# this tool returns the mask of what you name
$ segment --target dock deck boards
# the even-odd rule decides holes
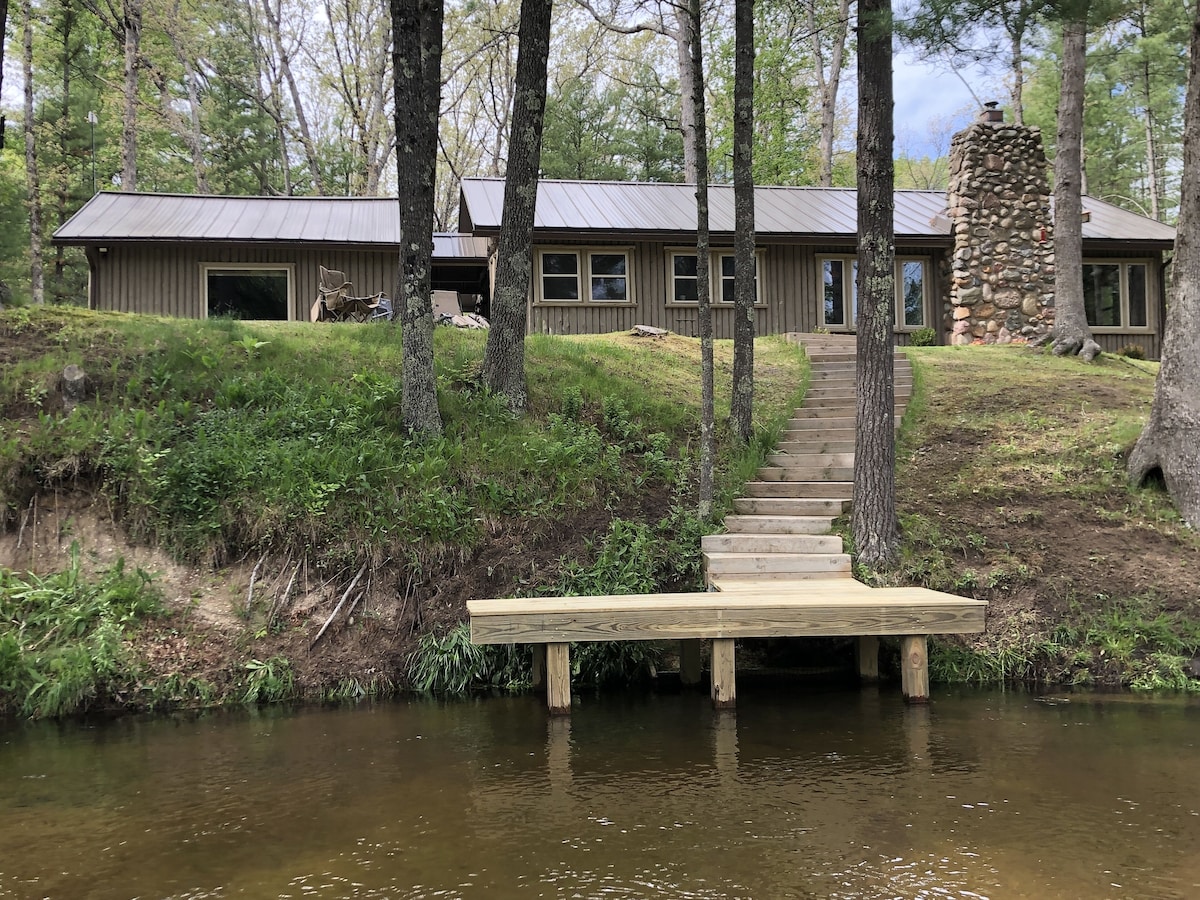
[[[982,631],[987,603],[920,588],[873,588],[850,579],[812,579],[772,582],[727,579],[714,581],[718,592],[480,600],[468,602],[472,641],[477,644],[798,636],[839,636],[971,633]]]

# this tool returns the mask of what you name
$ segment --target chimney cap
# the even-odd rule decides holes
[[[989,101],[984,103],[985,109],[981,112],[980,119],[985,122],[990,122],[994,123],[1003,122],[1003,112],[999,107],[999,101]]]

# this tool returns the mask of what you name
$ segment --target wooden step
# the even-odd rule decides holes
[[[848,578],[851,571],[850,555],[842,553],[827,554],[787,553],[778,553],[766,555],[754,553],[705,553],[705,572],[711,577],[726,575],[799,576],[810,574],[815,577],[826,577],[833,573],[844,573]]]
[[[855,442],[852,438],[848,440],[839,440],[781,441],[775,449],[779,453],[793,455],[819,453],[817,454],[834,453],[855,453]]]
[[[815,516],[825,515],[840,516],[850,504],[849,499],[833,498],[772,498],[740,497],[733,500],[734,513],[744,515],[782,515]]]
[[[783,455],[768,456],[767,462],[786,469],[793,474],[795,479],[807,481],[853,481],[854,473],[853,466],[800,466],[791,464],[790,457]]]
[[[815,481],[787,478],[782,476],[790,474],[792,470],[782,467],[767,467],[759,470],[758,475],[761,480],[748,482],[744,485],[742,496],[748,498],[761,498],[780,497],[848,500],[853,495],[853,481]]]
[[[725,533],[703,536],[701,548],[704,553],[735,553],[761,555],[770,554],[794,555],[799,554],[839,554],[843,552],[842,540],[838,535],[818,534]]]
[[[743,497],[774,497],[767,486],[778,484],[790,485],[798,491],[808,491],[808,493],[787,493],[786,497],[835,497],[841,499],[850,499],[854,491],[854,481],[804,481],[803,479],[791,478],[792,470],[782,466],[764,466],[757,471],[758,481],[747,481],[743,488]]]
[[[744,534],[758,533],[767,534],[825,534],[829,532],[834,521],[833,517],[813,516],[728,515],[724,520],[724,525],[728,532]]]
[[[795,454],[778,452],[767,456],[771,464],[787,468],[803,468],[807,467],[820,468],[840,467],[847,468],[852,468],[854,464],[854,452],[845,453],[801,453]]]
[[[804,417],[789,419],[785,433],[789,435],[793,432],[806,429],[809,433],[816,430],[823,431],[827,429],[854,429],[857,419],[853,416],[827,416],[825,417]],[[898,413],[895,417],[895,426],[899,426],[903,417]]]

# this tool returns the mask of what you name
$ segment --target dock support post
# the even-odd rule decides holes
[[[569,715],[571,707],[569,648],[569,643],[547,643],[546,651],[547,698],[549,713],[553,715]]]
[[[711,680],[711,696],[714,709],[727,709],[734,708],[736,703],[735,656],[735,641],[731,638],[713,638],[712,643]]]
[[[684,686],[695,686],[700,684],[701,676],[700,639],[681,639],[679,643],[680,675],[680,683]]]
[[[857,637],[856,642],[857,667],[860,680],[864,682],[875,682],[879,680],[879,640],[877,636],[871,635]]]
[[[531,681],[533,691],[538,694],[546,693],[546,661],[547,657],[545,644],[532,644],[531,648],[532,652],[532,668]]]
[[[929,686],[927,640],[925,635],[903,636],[900,643],[901,657],[902,690],[905,701],[914,704],[923,704],[929,702]]]

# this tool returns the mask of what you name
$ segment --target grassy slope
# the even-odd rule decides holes
[[[133,634],[119,700],[131,703],[277,697],[296,692],[351,696],[403,682],[413,642],[458,620],[468,597],[602,586],[610,590],[694,586],[701,525],[689,517],[699,394],[695,342],[675,337],[657,342],[620,335],[570,338],[531,337],[527,345],[532,414],[517,423],[473,385],[484,335],[438,330],[438,387],[447,436],[426,445],[397,431],[399,340],[385,327],[201,323],[51,309],[0,314],[1,360],[0,498],[8,544],[52,501],[60,548],[86,533],[70,517],[88,497],[125,532],[199,571],[168,612]],[[907,539],[899,580],[982,597],[993,603],[985,636],[935,644],[934,677],[962,680],[1017,677],[1191,688],[1187,663],[1200,649],[1200,541],[1182,527],[1163,494],[1127,488],[1122,463],[1149,407],[1154,367],[1106,357],[1092,367],[1009,348],[914,348],[918,388],[899,446],[899,503]],[[721,489],[727,499],[751,473],[804,379],[804,364],[781,340],[763,339],[757,353],[762,441],[747,454],[722,454]],[[343,615],[313,653],[310,641],[364,561],[370,586],[352,621]],[[57,376],[69,361],[86,367],[97,399],[64,417]],[[730,346],[718,343],[719,397],[727,397]],[[223,604],[228,628],[192,613]],[[113,701],[96,687],[81,694],[84,703]],[[251,574],[258,578],[253,610],[244,610]],[[10,613],[8,636],[23,634],[19,613]],[[0,695],[6,688],[5,647],[0,640]],[[288,573],[300,571],[296,590],[287,594]]]
[[[907,540],[900,579],[992,601],[987,631],[981,638],[941,641],[934,655],[934,676],[951,680],[1023,677],[1059,682],[1197,688],[1190,660],[1200,653],[1200,539],[1181,524],[1164,491],[1131,489],[1125,481],[1125,461],[1148,413],[1156,369],[1155,365],[1106,355],[1091,366],[1014,347],[910,349],[918,382],[917,399],[906,418],[899,449],[898,501]]]
[[[595,577],[612,528],[635,528],[645,556],[640,574],[663,586],[698,586],[698,535],[705,527],[691,516],[699,395],[696,341],[629,337],[531,338],[526,345],[531,414],[516,422],[474,383],[486,335],[444,328],[437,333],[438,385],[446,435],[435,442],[416,442],[398,428],[400,341],[389,327],[182,321],[49,309],[0,313],[0,354],[6,363],[0,394],[0,504],[7,532],[20,532],[52,504],[60,545],[74,536],[68,495],[100,497],[121,530],[200,570],[213,570],[246,592],[251,576],[259,581],[254,609],[226,601],[238,618],[222,636],[200,628],[195,618],[145,649],[160,671],[208,682],[193,693],[270,695],[291,689],[324,689],[350,681],[346,692],[403,680],[409,639],[462,617],[466,598],[561,588],[564,577]],[[724,443],[719,483],[728,497],[747,475],[794,403],[805,372],[800,354],[777,339],[763,339],[758,345],[759,413],[766,425],[762,441],[745,452]],[[364,562],[367,590],[353,625],[342,617],[319,653],[308,653],[309,640]],[[81,364],[92,378],[92,400],[64,416],[57,377],[67,363]],[[727,397],[730,346],[718,344],[718,397]],[[294,595],[285,587],[299,565]]]

